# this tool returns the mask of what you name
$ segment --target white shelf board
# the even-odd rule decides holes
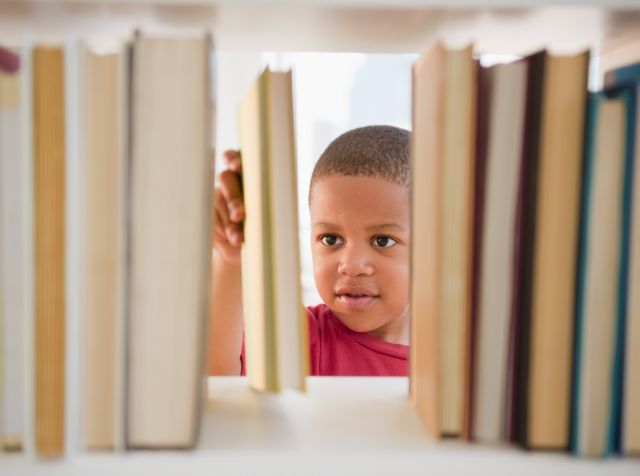
[[[524,55],[544,47],[560,53],[572,53],[589,48],[595,53],[599,50],[604,39],[620,31],[640,29],[640,0],[633,0],[639,7],[632,11],[619,10],[604,1],[595,6],[542,6],[528,9],[519,1],[511,8],[490,8],[480,2],[472,9],[437,8],[426,3],[420,6],[401,8],[387,1],[385,8],[378,9],[363,1],[359,9],[347,3],[340,7],[317,4],[312,0],[288,4],[280,3],[251,3],[247,0],[234,3],[189,4],[180,0],[159,5],[137,1],[123,3],[103,4],[89,0],[78,0],[74,3],[34,0],[18,3],[8,3],[0,0],[0,42],[18,45],[26,33],[41,41],[59,41],[71,36],[87,38],[128,38],[134,29],[159,30],[206,28],[212,30],[216,48],[225,51],[253,52],[258,51],[317,51],[387,53],[420,53],[431,43],[438,39],[453,47],[474,42],[477,53],[510,54]]]
[[[134,4],[197,5],[274,6],[303,6],[337,8],[360,8],[364,9],[387,8],[405,8],[409,9],[422,8],[472,9],[483,8],[525,8],[545,6],[598,6],[621,9],[623,8],[636,9],[640,8],[638,0],[489,0],[0,0],[0,3],[44,3],[109,4]]]
[[[198,448],[192,451],[138,451],[120,454],[81,452],[61,460],[49,462],[33,461],[21,455],[0,455],[0,474],[5,475],[139,475],[216,475],[236,474],[346,475],[426,475],[455,474],[527,476],[634,475],[640,474],[640,461],[631,459],[586,460],[562,453],[528,452],[515,448],[469,444],[455,441],[435,442],[429,438],[407,397],[408,380],[404,378],[332,378],[326,377],[308,378],[308,393],[286,392],[279,396],[258,394],[247,388],[245,379],[240,377],[217,377],[209,380],[209,398],[204,415],[201,439]]]

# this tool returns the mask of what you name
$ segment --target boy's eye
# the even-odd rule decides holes
[[[323,245],[332,247],[335,246],[342,244],[342,240],[338,236],[329,234],[321,237],[320,240]]]
[[[382,236],[375,236],[372,240],[372,245],[375,247],[385,248],[394,246],[398,242],[392,238],[388,236],[380,235]]]

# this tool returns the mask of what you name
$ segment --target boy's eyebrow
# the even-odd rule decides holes
[[[406,231],[407,228],[399,224],[395,223],[386,223],[382,224],[378,224],[369,226],[365,229],[368,231],[374,231],[383,229],[387,229],[391,228],[400,231]],[[312,225],[314,227],[338,228],[338,225],[332,223],[326,222],[317,222]]]
[[[374,225],[367,227],[368,232],[369,231],[373,231],[381,229],[386,229],[390,228],[395,229],[399,231],[405,231],[406,227],[396,223],[386,223],[384,224]]]
[[[326,222],[318,222],[312,224],[312,227],[320,227],[333,228],[337,227],[337,225],[332,223]]]

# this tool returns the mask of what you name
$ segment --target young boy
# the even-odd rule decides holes
[[[324,304],[308,307],[311,375],[383,375],[406,376],[408,371],[410,195],[409,131],[389,126],[370,126],[349,131],[334,140],[320,157],[312,174],[309,197],[312,232],[312,252],[315,281]],[[211,328],[210,373],[216,375],[239,375],[245,373],[244,361],[240,255],[244,214],[239,175],[241,163],[237,153],[228,150],[224,155],[229,168],[220,174],[215,200],[216,213],[215,244],[218,259],[214,260],[213,297],[215,305]]]

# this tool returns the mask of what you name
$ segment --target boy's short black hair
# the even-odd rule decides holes
[[[310,183],[309,200],[314,185],[320,178],[331,175],[380,177],[397,184],[410,186],[410,132],[401,128],[384,125],[376,125],[353,129],[337,137],[326,149],[318,160],[313,171]]]

